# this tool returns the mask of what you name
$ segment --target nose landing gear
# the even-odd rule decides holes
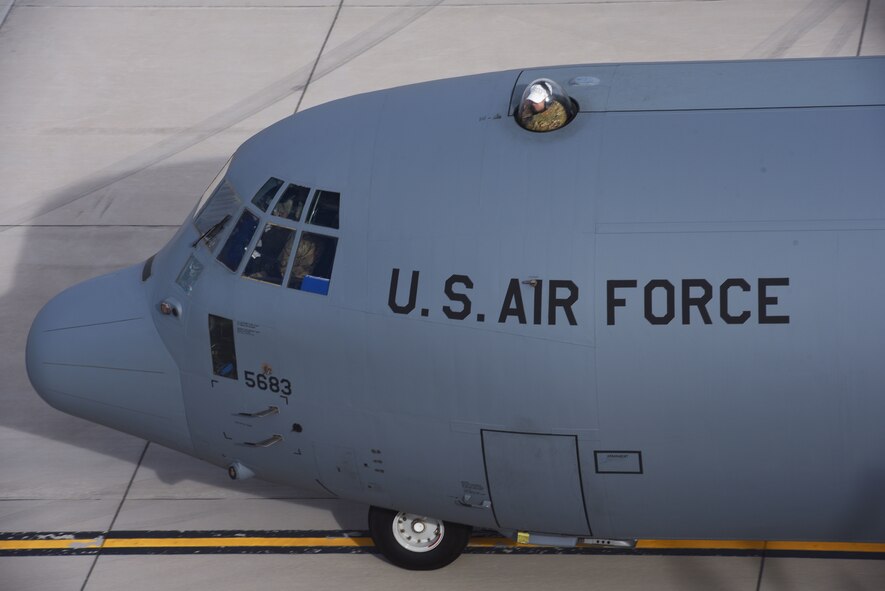
[[[369,511],[369,527],[371,536],[377,548],[393,565],[412,570],[433,570],[448,565],[460,555],[468,542],[471,527],[418,515],[373,507]]]

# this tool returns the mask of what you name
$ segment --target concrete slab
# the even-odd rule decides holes
[[[120,498],[83,499],[20,500],[0,498],[0,530],[25,532],[36,531],[105,531],[110,525],[111,519],[120,503]]]
[[[860,55],[880,55],[885,54],[885,0],[871,0],[870,7],[864,32],[863,42],[861,47]]]
[[[302,106],[308,107],[350,94],[432,79],[504,69],[574,63],[818,56],[823,55],[855,55],[866,5],[865,0],[825,1],[794,0],[774,3],[763,0],[726,0],[719,2],[696,2],[564,3],[538,6],[534,3],[460,6],[446,3],[433,8],[374,8],[347,4],[342,11]],[[328,72],[327,61],[348,45],[363,43],[362,37],[371,39],[394,18],[404,18],[404,11],[419,15],[413,22],[366,49],[359,57]]]
[[[3,468],[4,477],[0,483],[0,498],[37,500],[112,499],[121,500],[144,445],[143,441],[107,429],[89,425],[84,421],[80,424],[59,421],[57,430],[49,437],[25,433],[13,428],[0,427],[0,464]],[[0,520],[0,529],[8,527]],[[44,428],[53,428],[47,424]]]
[[[179,556],[145,557],[105,556],[100,558],[87,587],[89,591],[117,590],[124,585],[131,590],[164,588],[171,591],[198,588],[221,590],[241,589],[254,586],[258,580],[263,588],[319,591],[349,589],[389,591],[421,588],[429,591],[458,589],[511,590],[516,586],[522,589],[554,588],[560,591],[579,590],[583,591],[616,589],[627,591],[648,589],[689,591],[694,590],[751,591],[755,588],[759,559],[733,558],[581,556],[499,556],[465,555],[448,568],[419,574],[398,569],[372,555],[289,555],[285,556]]]
[[[19,0],[0,30],[0,224],[30,223],[40,227],[0,227],[0,405],[0,468],[0,531],[95,530],[109,528],[145,442],[54,411],[32,392],[24,371],[24,345],[29,324],[41,305],[63,288],[85,278],[143,260],[163,245],[232,151],[249,135],[293,111],[340,3],[336,0],[153,0],[140,6],[123,0]],[[542,0],[346,0],[301,108],[335,98],[400,84],[498,69],[576,62],[850,55],[856,52],[867,0],[572,1]],[[222,470],[151,444],[113,529],[364,529],[366,508],[258,481],[230,482]],[[561,589],[755,589],[761,559],[712,557],[502,556],[466,555],[448,569],[420,576],[422,588],[531,586]],[[415,588],[415,574],[397,570],[372,555],[308,556],[101,556],[86,588],[241,589],[258,581],[267,588]],[[882,588],[881,562],[848,560],[767,559],[763,588]],[[93,557],[0,558],[0,589],[81,589]],[[862,47],[863,54],[885,53],[885,0],[872,0]]]
[[[40,214],[27,223],[35,225],[104,225],[179,226],[196,205],[205,189],[227,160],[222,150],[233,150],[232,143],[244,140],[253,133],[249,132],[232,137],[226,134],[208,139],[158,164],[139,169],[139,163],[134,163],[133,173],[126,176],[125,166],[115,166],[84,177],[82,181],[54,193]]]
[[[72,557],[0,557],[0,589],[30,591],[39,590],[68,591],[79,591],[94,560],[93,556],[76,556]]]
[[[172,8],[239,9],[266,9],[311,7],[324,6],[338,6],[339,0],[153,0],[140,4],[125,0],[20,0],[16,4],[31,7],[43,7],[47,8],[60,7],[83,8],[122,8],[151,9],[161,7]]]
[[[766,561],[759,591],[787,590],[820,591],[836,589],[852,590],[871,589],[885,589],[885,561],[873,560],[816,560],[800,558],[774,558],[768,557]]]
[[[35,7],[24,5],[13,8],[0,34],[0,76],[15,92],[0,92],[0,177],[5,180],[4,196],[17,196],[11,204],[0,198],[0,223],[20,223],[31,218],[59,188],[82,182],[84,177],[105,169],[105,176],[134,172],[240,124],[278,101],[292,99],[287,111],[292,112],[337,9],[333,6],[269,9],[217,9],[208,20],[205,8],[162,9]],[[272,121],[253,121],[253,128],[237,134],[223,148],[228,153],[246,137]]]
[[[25,229],[14,228],[0,233],[0,248],[6,255],[0,262],[0,313],[4,319],[0,344],[0,372],[5,378],[0,397],[4,410],[0,415],[0,462],[5,476],[0,481],[0,498],[26,500],[112,499],[118,505],[145,442],[132,437],[55,411],[38,398],[29,385],[24,369],[24,351],[29,323],[51,294],[73,283],[138,259],[139,255],[127,246],[133,238],[133,231],[112,229],[103,236],[105,243],[95,240],[96,234],[86,237],[62,228]],[[139,234],[149,246],[156,230],[149,229]],[[4,517],[0,517],[0,527],[7,528]]]
[[[177,530],[181,531],[212,530],[362,530],[367,529],[367,508],[359,504],[336,500],[310,499],[231,498],[221,499],[168,499],[146,500],[128,498],[124,504],[115,524],[114,530]]]

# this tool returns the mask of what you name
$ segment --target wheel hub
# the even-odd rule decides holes
[[[406,549],[413,552],[427,552],[437,547],[444,537],[444,526],[442,520],[401,512],[394,518],[392,526],[394,537],[399,544]]]

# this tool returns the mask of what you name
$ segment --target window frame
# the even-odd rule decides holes
[[[332,272],[334,272],[334,263],[340,252],[341,234],[340,213],[341,191],[327,188],[311,187],[298,181],[271,175],[259,188],[256,193],[272,178],[281,179],[283,183],[269,204],[266,211],[262,211],[252,200],[244,200],[235,186],[230,183],[240,200],[241,207],[232,215],[232,219],[216,239],[217,243],[212,250],[213,259],[230,273],[259,284],[290,289],[296,292],[305,291],[288,285],[297,255],[297,250],[304,232],[330,237],[336,239],[335,254],[332,264]],[[245,270],[268,224],[294,231],[293,245],[285,269],[281,283],[277,284],[246,276]],[[247,211],[258,219],[258,225],[246,247],[245,252],[237,268],[232,270],[218,258],[240,218]],[[339,197],[339,228],[333,228],[316,224],[308,223],[307,219],[320,192],[338,193]],[[300,220],[296,221],[290,218],[277,216],[273,212],[289,185],[295,185],[309,189]],[[328,283],[331,291],[331,272]],[[329,296],[329,292],[325,294],[313,294]]]
[[[254,240],[254,246],[251,241],[249,245],[254,247],[247,251],[249,255],[244,257],[246,263],[243,267],[240,273],[241,278],[269,285],[284,286],[291,264],[291,260],[297,247],[298,231],[297,229],[283,224],[275,223],[275,219],[281,219],[269,214],[268,218],[256,233],[257,240]],[[278,284],[273,282],[245,275],[250,260],[253,260],[252,256],[257,249],[260,238],[270,225],[287,230],[292,231],[292,239],[293,243],[284,269],[282,275],[281,283]]]

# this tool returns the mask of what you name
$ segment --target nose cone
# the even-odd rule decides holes
[[[59,294],[44,307],[32,324],[27,343],[27,369],[31,383],[40,396],[52,406],[67,413],[187,452],[192,450],[183,403],[179,370],[162,341],[155,327],[138,267],[134,267],[81,283]]]

